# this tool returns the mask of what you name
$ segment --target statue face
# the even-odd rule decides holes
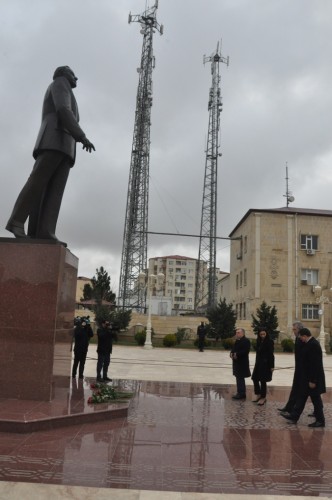
[[[63,75],[69,82],[72,88],[74,88],[77,86],[77,82],[78,78],[75,75],[73,71],[72,71],[69,67]]]

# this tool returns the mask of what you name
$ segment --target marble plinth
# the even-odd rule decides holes
[[[0,393],[2,398],[48,401],[52,400],[55,384],[69,387],[69,381],[71,361],[71,344],[73,328],[78,260],[68,249],[61,245],[2,238],[0,243]]]

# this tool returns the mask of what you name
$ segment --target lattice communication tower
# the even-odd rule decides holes
[[[209,111],[209,119],[205,167],[201,222],[199,248],[198,264],[196,277],[195,298],[195,310],[204,309],[216,305],[217,301],[216,251],[217,198],[217,181],[218,157],[220,156],[219,147],[220,114],[222,110],[222,102],[220,86],[221,76],[220,78],[219,67],[220,62],[229,65],[229,57],[226,58],[221,55],[221,44],[218,42],[216,51],[210,56],[203,56],[203,63],[211,62],[212,84],[209,93],[208,109]]]
[[[164,26],[157,24],[156,13],[158,6],[158,1],[156,0],[154,6],[145,10],[141,15],[129,15],[128,23],[137,22],[142,26],[140,32],[143,36],[143,42],[140,67],[138,68],[139,78],[137,93],[135,120],[131,156],[123,244],[119,288],[119,305],[123,308],[145,308],[145,290],[138,288],[138,278],[140,273],[145,271],[147,267],[147,239],[148,217],[149,178],[151,109],[152,105],[152,72],[155,65],[155,59],[153,55],[153,35],[156,29],[162,35]]]

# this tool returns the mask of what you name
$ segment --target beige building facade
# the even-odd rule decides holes
[[[326,333],[330,332],[332,325],[332,294],[331,290],[332,284],[332,211],[285,207],[278,209],[250,209],[244,216],[231,233],[229,237],[241,239],[231,241],[229,296],[225,299],[233,304],[239,321],[251,322],[251,316],[261,304],[264,299],[268,305],[276,306],[279,320],[279,328],[283,335],[291,336],[292,321],[299,320],[317,336],[323,320]]]
[[[172,314],[178,314],[182,312],[193,312],[195,307],[195,300],[196,280],[198,269],[198,260],[189,257],[177,255],[171,255],[167,256],[155,257],[149,259],[149,274],[157,275],[161,272],[165,277],[163,288],[160,292],[160,296],[171,298],[172,304]],[[205,267],[204,271],[206,275],[206,263],[202,262]],[[158,291],[153,291],[153,295],[157,295]]]

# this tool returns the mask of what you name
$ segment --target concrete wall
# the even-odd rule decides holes
[[[197,328],[202,321],[207,322],[207,318],[203,317],[177,316],[163,316],[151,315],[151,321],[155,336],[155,338],[162,338],[166,335],[172,333],[176,333],[177,328],[186,328],[190,334],[192,338],[196,338],[197,332]],[[127,334],[121,333],[121,336],[125,336],[129,338],[133,337],[138,330],[143,330],[147,323],[147,315],[136,313],[132,313],[132,317]]]

